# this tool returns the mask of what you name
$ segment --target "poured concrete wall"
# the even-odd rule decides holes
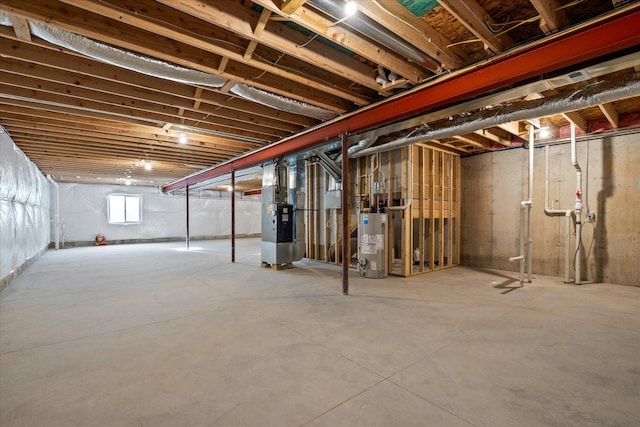
[[[640,133],[608,137],[593,137],[577,142],[577,158],[583,171],[584,217],[588,209],[596,214],[596,222],[583,224],[583,280],[640,286]],[[464,265],[518,271],[519,263],[509,263],[508,258],[519,254],[519,203],[527,198],[529,150],[514,149],[462,158],[463,200],[462,231],[462,261]],[[564,279],[565,227],[564,218],[544,215],[544,185],[545,155],[543,147],[534,150],[534,187],[532,216],[533,250],[533,274],[555,275]],[[553,209],[574,209],[577,173],[571,163],[570,144],[549,146],[550,166],[549,206]],[[570,276],[574,278],[575,237],[572,221]]]

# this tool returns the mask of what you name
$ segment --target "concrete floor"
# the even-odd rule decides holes
[[[193,242],[201,250],[184,251],[178,243],[78,248],[48,252],[0,294],[0,426],[542,426],[640,426],[640,288],[609,285],[564,286],[558,278],[535,277],[534,283],[517,289],[517,273],[477,270],[460,267],[409,279],[365,280],[351,274],[351,296],[341,296],[341,271],[333,266],[301,261],[294,270],[274,271],[259,267],[259,242],[255,238],[238,241],[238,263],[229,263],[229,241]]]

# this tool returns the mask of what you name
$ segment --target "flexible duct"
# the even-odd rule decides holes
[[[569,111],[574,111],[633,97],[640,96],[640,81],[634,80],[623,82],[612,88],[599,89],[595,92],[581,96],[575,95],[566,98],[550,100],[529,108],[498,114],[494,116],[470,120],[450,126],[437,129],[427,130],[417,135],[400,138],[382,145],[362,150],[355,154],[355,158],[383,151],[387,151],[404,146],[433,139],[443,139],[471,133],[475,131],[504,124],[509,122],[529,120],[534,118],[559,114]]]
[[[51,43],[90,57],[103,62],[148,75],[182,83],[200,85],[210,87],[221,87],[227,80],[226,78],[187,68],[174,65],[169,63],[110,46],[50,25],[33,21],[28,21],[32,34]]]
[[[244,84],[238,83],[229,90],[233,93],[245,99],[270,107],[280,110],[303,115],[321,120],[327,120],[334,117],[337,114],[329,110],[298,101],[290,99],[268,92]]]
[[[5,26],[13,26],[13,24],[8,14],[0,11],[0,25]]]
[[[107,45],[59,28],[47,24],[34,21],[29,21],[31,33],[36,36],[53,44],[87,56],[102,62],[151,76],[181,83],[217,88],[221,87],[227,82],[227,78],[183,67]],[[230,90],[241,98],[273,108],[322,120],[333,118],[337,114],[332,111],[260,90],[244,84],[237,84]],[[0,25],[12,26],[9,15],[0,11]]]
[[[356,14],[348,18],[348,24],[363,34],[382,45],[402,55],[411,61],[416,63],[434,73],[438,74],[443,70],[434,60],[423,52],[413,46],[408,44],[386,29],[368,18]],[[331,0],[308,0],[307,2],[317,8],[339,19],[345,19],[346,15],[339,2]]]

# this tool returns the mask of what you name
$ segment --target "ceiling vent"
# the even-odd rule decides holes
[[[551,88],[559,88],[568,85],[578,83],[584,81],[589,80],[591,77],[587,71],[583,70],[578,70],[567,74],[552,78],[547,80],[548,86]]]

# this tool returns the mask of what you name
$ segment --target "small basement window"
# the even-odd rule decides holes
[[[108,194],[108,222],[111,224],[132,224],[141,223],[141,196],[133,194]]]

